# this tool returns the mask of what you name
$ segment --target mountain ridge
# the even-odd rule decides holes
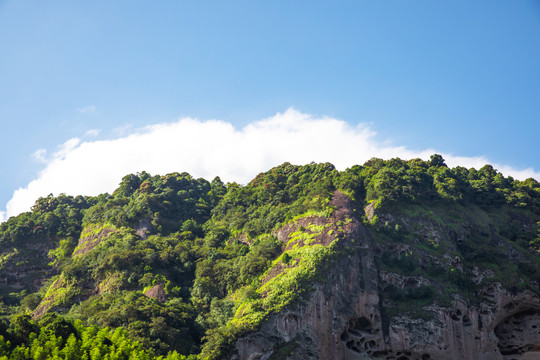
[[[39,199],[32,210],[0,225],[0,286],[6,323],[2,325],[6,339],[17,339],[25,350],[34,347],[11,325],[24,318],[39,334],[54,314],[67,323],[79,321],[71,334],[83,334],[88,326],[124,328],[126,338],[139,342],[149,356],[253,359],[258,358],[323,359],[335,353],[342,359],[379,358],[392,359],[462,358],[509,359],[534,351],[539,340],[531,325],[539,315],[540,247],[540,185],[533,178],[522,182],[503,176],[489,165],[480,169],[448,168],[438,154],[429,160],[374,159],[339,173],[330,163],[297,166],[286,163],[260,174],[245,186],[193,178],[185,172],[154,176],[144,172],[125,176],[116,192],[95,197],[51,196]],[[525,324],[521,342],[512,340],[512,323]],[[13,341],[0,356],[13,356]]]

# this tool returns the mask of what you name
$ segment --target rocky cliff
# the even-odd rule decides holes
[[[540,357],[540,297],[531,290],[507,290],[498,281],[482,285],[482,273],[477,267],[463,274],[473,277],[478,284],[478,302],[456,294],[452,294],[450,303],[443,306],[436,298],[421,307],[421,302],[407,303],[411,308],[405,309],[385,290],[390,286],[401,290],[409,289],[410,293],[432,284],[421,270],[412,275],[382,270],[380,258],[384,250],[398,257],[400,252],[409,251],[413,247],[398,243],[388,244],[376,243],[371,233],[359,219],[355,204],[344,194],[336,192],[331,203],[336,209],[331,221],[349,222],[339,240],[343,254],[322,282],[318,284],[305,300],[298,305],[289,307],[277,314],[272,314],[259,330],[237,339],[235,359],[383,359],[390,360],[461,359],[523,359]],[[424,223],[420,233],[436,234],[440,243],[455,236],[455,231],[449,231]],[[292,229],[283,229],[279,235],[282,240],[287,241]],[[460,259],[446,256],[454,270]],[[410,218],[408,227],[425,220]],[[429,255],[426,251],[415,259],[420,262]],[[488,270],[483,272],[484,276],[494,275]],[[389,219],[391,214],[378,214]],[[312,222],[322,222],[312,218]],[[374,211],[368,208],[367,214]]]

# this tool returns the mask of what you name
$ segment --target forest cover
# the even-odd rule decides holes
[[[301,219],[329,219],[336,209],[331,200],[337,190],[349,197],[361,210],[355,216],[366,225],[375,242],[382,244],[403,243],[412,249],[407,257],[384,251],[377,256],[377,267],[407,274],[421,274],[431,280],[431,284],[412,291],[386,287],[383,294],[397,305],[388,311],[390,316],[416,309],[415,316],[428,316],[420,310],[426,304],[450,305],[453,294],[460,294],[473,302],[478,300],[477,284],[471,281],[473,268],[479,266],[492,272],[491,279],[510,289],[528,289],[537,293],[540,278],[540,184],[534,179],[520,181],[504,176],[488,164],[480,169],[448,168],[440,155],[433,155],[430,160],[373,159],[340,172],[330,163],[297,166],[286,163],[258,175],[248,184],[224,183],[217,177],[210,182],[182,173],[153,176],[145,172],[125,176],[115,192],[94,197],[58,195],[38,199],[31,211],[12,218],[0,225],[0,359],[160,359],[217,358],[232,349],[235,339],[258,328],[271,314],[302,301],[317,282],[323,281],[326,269],[349,249],[339,246],[340,232],[344,225],[321,220],[309,223]],[[462,241],[452,245],[410,224],[413,217],[417,223],[446,228],[458,234],[464,229],[469,229]],[[419,259],[439,259],[446,255],[460,259],[461,271],[436,262],[419,265]],[[283,228],[293,229],[286,242],[278,239],[278,232]],[[509,247],[520,255],[511,260],[506,255]],[[328,242],[317,241],[325,235]]]

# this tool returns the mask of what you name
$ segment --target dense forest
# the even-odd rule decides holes
[[[417,275],[430,280],[417,287],[401,287],[390,284],[378,290],[386,300],[383,321],[402,314],[424,319],[432,316],[424,307],[430,305],[451,307],[456,295],[471,303],[482,302],[481,288],[491,281],[515,292],[526,290],[540,295],[540,185],[534,178],[521,181],[506,177],[488,164],[480,169],[449,168],[440,155],[432,155],[430,160],[373,159],[340,172],[330,163],[297,166],[285,163],[255,177],[249,184],[223,183],[218,176],[210,182],[182,173],[153,176],[145,172],[125,176],[114,193],[95,197],[58,195],[38,199],[31,210],[0,224],[0,359],[217,359],[233,351],[236,339],[258,329],[270,315],[301,304],[339,259],[353,254],[355,244],[340,241],[353,218],[364,224],[376,246],[376,267],[391,273]],[[335,194],[345,195],[354,205],[354,214],[340,221],[328,221],[336,213]],[[480,284],[473,279],[479,268],[491,275]],[[291,350],[285,347],[276,353],[284,359]],[[407,251],[395,252],[396,244],[405,244]],[[436,230],[441,228],[447,229],[449,241]],[[289,228],[285,242],[279,233]],[[301,219],[321,219],[316,223]]]

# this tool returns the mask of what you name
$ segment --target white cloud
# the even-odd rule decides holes
[[[113,129],[112,132],[118,136],[124,136],[130,132],[131,131],[133,131],[133,125],[131,124],[127,124],[123,126]]]
[[[46,158],[45,158],[47,150],[45,149],[37,149],[32,155],[33,158],[39,162],[47,163],[46,162]]]
[[[85,132],[85,136],[95,136],[99,135],[99,134],[101,130],[99,129],[91,129]]]
[[[229,123],[217,120],[203,121],[185,118],[173,123],[166,123],[145,127],[113,140],[84,141],[74,138],[61,145],[56,153],[50,158],[38,177],[26,186],[15,191],[6,208],[6,216],[12,216],[29,209],[38,197],[54,193],[93,195],[114,191],[124,175],[145,170],[152,174],[165,174],[171,172],[188,172],[195,177],[202,177],[209,180],[218,175],[225,181],[248,182],[260,172],[287,161],[294,164],[305,164],[311,162],[332,162],[340,171],[355,164],[361,164],[373,157],[387,158],[398,157],[403,159],[418,158],[429,159],[430,155],[438,152],[432,149],[416,151],[377,140],[373,131],[365,125],[352,126],[341,120],[326,117],[318,118],[290,109],[272,117],[251,123],[242,129],[236,129]],[[458,157],[442,153],[449,166],[481,167],[490,161],[481,157]],[[505,174],[521,179],[532,177],[540,179],[540,174],[531,169],[519,170],[493,164]]]
[[[57,151],[54,155],[54,160],[61,160],[73,152],[81,142],[82,141],[78,138],[74,138],[70,139],[64,143],[58,146],[58,150]]]
[[[84,114],[92,113],[96,111],[97,107],[93,105],[89,105],[82,108],[76,108],[77,112]]]

